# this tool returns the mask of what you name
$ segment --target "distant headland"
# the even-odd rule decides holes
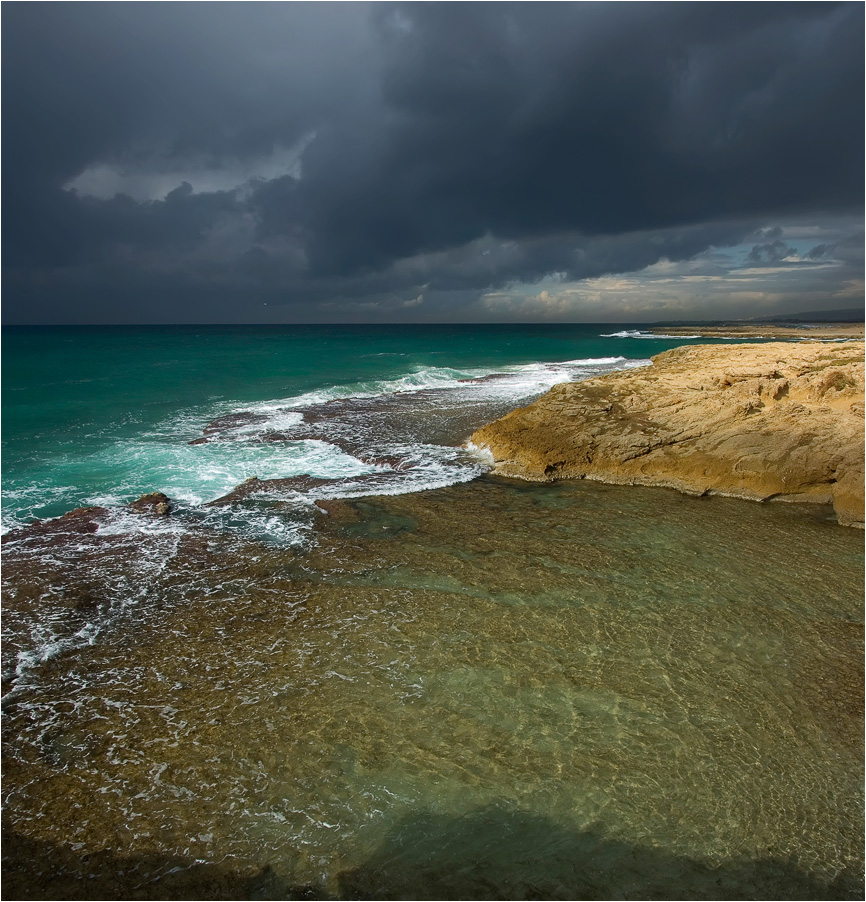
[[[846,308],[832,311],[807,311],[769,317],[759,317],[741,320],[674,322],[652,323],[648,331],[653,333],[677,336],[696,336],[718,338],[827,339],[864,339],[864,308]]]

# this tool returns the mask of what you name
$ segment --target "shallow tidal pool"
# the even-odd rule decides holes
[[[327,502],[313,520],[310,548],[279,548],[185,526],[141,535],[133,548],[98,530],[44,549],[11,541],[4,552],[5,629],[14,656],[48,617],[71,632],[100,615],[93,637],[19,671],[4,696],[4,892],[9,898],[442,899],[863,898],[863,533],[837,526],[826,508],[683,496],[670,491],[578,482],[537,485],[485,477],[470,483],[418,494]],[[272,517],[294,515],[265,501]]]

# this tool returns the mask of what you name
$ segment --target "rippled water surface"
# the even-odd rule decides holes
[[[862,533],[838,527],[824,508],[681,496],[671,491],[577,483],[538,485],[485,478],[415,494],[323,501],[309,515],[303,545],[266,543],[203,519],[140,515],[136,532],[122,527],[115,512],[86,513],[11,537],[4,549],[6,691],[4,721],[7,886],[8,898],[863,898]],[[270,501],[267,516],[294,522],[295,509]]]

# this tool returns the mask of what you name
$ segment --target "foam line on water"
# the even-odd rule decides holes
[[[532,376],[539,385],[550,383],[551,376],[569,378],[571,368],[594,369],[625,363],[627,358],[620,356],[577,359],[558,362],[517,364],[494,367],[472,367],[459,369],[447,367],[421,367],[414,371],[393,379],[340,384],[279,400],[232,406],[230,412],[247,412],[268,416],[267,428],[274,428],[269,419],[288,415],[291,408],[305,408],[337,400],[370,398],[390,394],[404,394],[435,389],[463,388],[467,383],[496,376]]]
[[[16,645],[26,636],[27,640],[17,653],[13,669],[20,688],[23,678],[54,657],[79,648],[97,643],[105,628],[120,614],[131,611],[146,600],[177,553],[182,538],[186,531],[184,525],[171,518],[154,518],[119,508],[99,516],[96,535],[69,536],[67,541],[54,542],[51,537],[21,533],[7,547],[5,552],[20,563],[30,558],[37,560],[41,570],[48,568],[74,573],[83,560],[87,561],[88,581],[100,604],[83,623],[70,616],[69,601],[49,583],[39,598],[38,616],[31,618],[26,610],[10,609],[4,619],[4,636],[17,634]]]
[[[304,410],[331,402],[438,392],[444,408],[525,403],[559,383],[650,363],[646,360],[629,360],[623,355],[479,367],[422,366],[391,379],[336,384],[294,396],[248,403],[222,399],[203,408],[185,408],[148,432],[109,443],[88,455],[59,454],[31,473],[32,485],[4,485],[3,532],[39,516],[54,515],[80,505],[120,506],[150,491],[162,491],[175,501],[195,506],[220,498],[253,475],[263,480],[305,475],[344,481],[376,475],[378,464],[364,462],[325,440],[304,437]],[[381,489],[390,493],[450,484],[478,471],[464,462],[444,458],[432,445],[423,451],[433,471],[421,479],[424,464],[413,451],[407,472],[379,473]],[[371,428],[353,417],[352,411],[334,408],[336,419],[328,426],[343,439],[369,445]],[[395,447],[376,448],[378,456],[389,457],[401,453]],[[224,416],[228,422],[208,433],[206,425]],[[207,442],[189,445],[204,434]],[[411,446],[413,436],[407,432],[404,439]]]
[[[59,474],[65,483],[74,481],[75,471],[87,467],[98,469],[105,475],[106,487],[101,491],[88,493],[80,503],[87,506],[117,506],[125,504],[142,494],[156,490],[163,491],[173,500],[195,505],[206,503],[227,493],[253,475],[263,480],[303,475],[325,478],[344,478],[375,471],[375,465],[367,464],[325,441],[306,439],[294,442],[267,444],[259,442],[213,442],[198,446],[190,446],[184,442],[169,443],[161,441],[126,441],[105,448],[87,462],[70,456],[53,461],[52,468],[54,478]]]
[[[653,340],[676,339],[681,339],[685,340],[701,338],[703,336],[697,335],[672,335],[661,333],[656,333],[637,330],[623,330],[613,333],[601,334],[600,337],[609,338],[619,338],[642,339]]]

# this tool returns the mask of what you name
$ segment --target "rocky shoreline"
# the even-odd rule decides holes
[[[833,504],[840,525],[864,526],[864,342],[852,341],[835,344],[800,342],[680,347],[653,357],[653,366],[556,386],[534,403],[475,431],[470,441],[494,454],[495,474],[537,481],[584,477],[610,483],[668,486],[690,494],[721,494],[763,501],[774,499]]]

